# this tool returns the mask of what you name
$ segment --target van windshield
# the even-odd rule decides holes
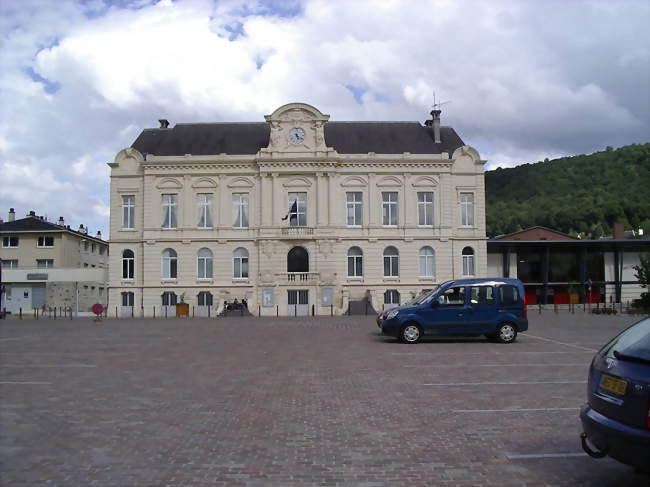
[[[433,294],[434,294],[434,290],[430,290],[425,292],[424,292],[419,295],[406,303],[404,304],[407,306],[411,306],[423,304],[430,302],[430,300]]]

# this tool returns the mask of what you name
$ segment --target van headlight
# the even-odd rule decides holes
[[[397,310],[391,310],[387,315],[386,319],[390,319],[394,318],[398,315],[399,311]]]

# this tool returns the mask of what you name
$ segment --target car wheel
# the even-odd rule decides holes
[[[511,323],[502,323],[498,328],[496,334],[496,338],[498,342],[503,343],[511,343],[515,341],[517,335],[517,331],[516,326]]]
[[[402,329],[400,333],[400,340],[404,343],[410,344],[414,344],[418,342],[422,336],[422,332],[420,328],[417,324],[413,323],[407,323]]]

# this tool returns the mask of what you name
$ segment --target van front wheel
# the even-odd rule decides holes
[[[414,323],[408,323],[401,329],[400,336],[400,340],[404,343],[410,344],[414,344],[421,340],[420,339],[422,334],[420,327]]]
[[[517,335],[517,331],[516,326],[511,323],[502,323],[497,329],[496,334],[496,338],[498,342],[503,343],[511,343],[515,341]]]

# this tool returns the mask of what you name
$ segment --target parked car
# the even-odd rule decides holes
[[[518,332],[528,330],[528,324],[523,283],[517,279],[494,278],[490,279],[467,279],[444,282],[438,289],[422,295],[410,302],[378,316],[377,320],[384,335],[396,337],[405,343],[417,343],[425,335],[437,335],[486,336],[504,343],[514,342]]]
[[[646,318],[634,324],[619,334],[595,354],[590,367],[588,383],[588,403],[581,409],[580,416],[583,428],[581,436],[583,450],[596,459],[608,456],[642,471],[650,472],[650,318]]]

